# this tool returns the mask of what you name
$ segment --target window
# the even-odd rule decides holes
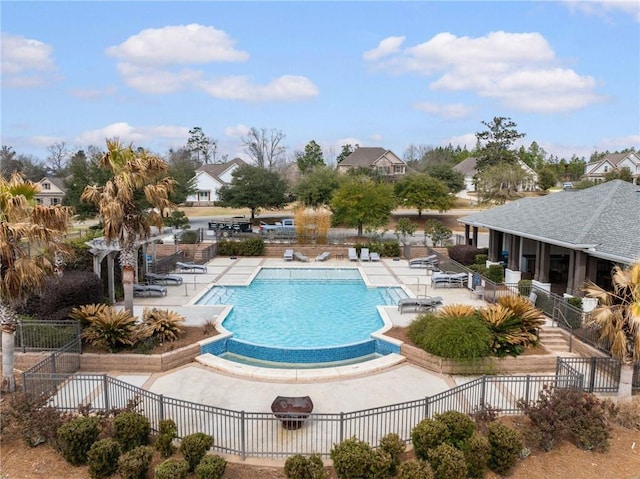
[[[42,205],[43,203],[41,198],[36,198],[36,204],[38,205]]]
[[[606,164],[604,167],[604,172],[607,173],[608,171],[608,167]]]
[[[198,201],[208,201],[210,196],[208,191],[199,191],[198,194]]]
[[[60,199],[55,197],[51,199],[51,204],[54,206],[60,204]]]
[[[51,188],[51,184],[47,182],[43,183],[42,182],[43,189],[46,190],[50,190]]]

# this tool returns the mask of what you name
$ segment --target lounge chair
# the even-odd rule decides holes
[[[172,283],[176,285],[179,285],[183,283],[183,279],[181,276],[166,274],[147,273],[146,276],[147,281],[151,284],[156,283],[165,284]]]
[[[207,266],[193,263],[176,262],[176,267],[181,270],[179,271],[192,273],[196,272],[205,273],[207,272]]]
[[[322,262],[327,260],[330,256],[330,252],[324,252],[322,253],[316,257],[316,261],[320,261]]]
[[[443,297],[424,297],[422,298],[402,298],[398,300],[398,309],[400,312],[402,314],[406,308],[410,308],[414,311],[419,311],[428,310],[432,311],[443,304]]]
[[[369,249],[367,248],[362,248],[360,254],[360,260],[363,261],[370,261],[370,256]]]
[[[414,258],[409,260],[409,268],[419,268],[436,269],[438,262],[437,256],[435,254],[425,257]]]
[[[304,262],[308,262],[309,260],[309,258],[307,256],[300,252],[295,252],[294,254],[294,258],[299,261]]]
[[[468,274],[463,272],[464,273],[446,272],[442,272],[438,273],[434,273],[431,277],[431,283],[433,288],[442,287],[462,287],[468,279]]]
[[[358,259],[356,248],[348,248],[348,259],[351,261],[357,261]]]
[[[152,296],[150,295],[167,296],[167,288],[164,286],[153,284],[138,283],[133,285],[133,292],[134,296]]]
[[[286,261],[293,261],[294,257],[294,253],[292,249],[287,249],[284,251],[283,258]]]
[[[371,252],[370,255],[370,260],[373,261],[380,261],[380,257],[379,253],[375,252]]]

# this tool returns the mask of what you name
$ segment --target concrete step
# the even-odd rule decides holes
[[[539,334],[540,341],[542,345],[551,351],[556,352],[569,352],[569,343],[566,337],[559,328],[546,328],[541,330]]]

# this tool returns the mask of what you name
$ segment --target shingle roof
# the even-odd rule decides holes
[[[458,221],[473,226],[484,227],[575,249],[588,249],[589,254],[611,260],[629,263],[640,258],[640,187],[621,180],[614,180],[586,189],[553,193],[543,197],[523,199],[485,211],[463,217]]]
[[[241,158],[235,158],[225,163],[213,164],[206,164],[198,168],[196,171],[203,171],[207,173],[214,178],[219,179],[219,176],[229,169],[233,164],[237,164],[238,166],[247,165]]]
[[[359,147],[352,153],[343,160],[340,164],[344,166],[344,165],[356,167],[369,167],[379,158],[387,152],[386,149],[379,147]]]
[[[466,177],[471,177],[475,175],[477,171],[477,167],[476,169],[478,159],[475,157],[468,157],[453,167],[454,171],[461,173]]]

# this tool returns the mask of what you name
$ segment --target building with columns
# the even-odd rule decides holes
[[[465,225],[465,244],[476,244],[480,229],[489,231],[488,263],[499,263],[506,258],[505,283],[516,283],[522,279],[531,279],[535,287],[556,293],[583,296],[582,288],[587,279],[606,288],[611,288],[611,270],[614,265],[625,265],[640,260],[640,186],[619,180],[615,180],[580,190],[565,190],[542,197],[529,197],[458,219]]]

